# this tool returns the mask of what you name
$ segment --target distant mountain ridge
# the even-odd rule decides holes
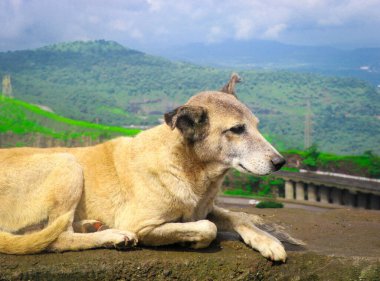
[[[130,52],[142,54],[143,53],[136,50],[129,49],[114,41],[97,40],[95,41],[81,41],[67,42],[50,45],[46,46],[36,49],[36,51],[43,51],[64,52],[85,53],[91,53],[114,52]]]
[[[297,70],[344,76],[353,76],[370,82],[375,85],[380,85],[380,48],[365,48],[350,50],[343,50],[331,47],[321,46],[300,46],[278,43],[279,42],[261,40],[241,41],[230,40],[219,43],[204,44],[202,43],[185,45],[157,51],[156,54],[172,59],[181,60],[203,65],[210,65],[218,67],[235,67],[245,69],[257,68]]]
[[[49,106],[55,113],[74,119],[119,126],[151,126],[159,123],[165,113],[182,104],[193,95],[203,90],[218,90],[225,84],[232,72],[232,68],[216,68],[199,66],[192,64],[172,61],[126,48],[115,42],[100,40],[96,41],[66,43],[30,50],[0,53],[0,76],[11,74],[14,97],[31,103]],[[282,71],[256,70],[241,70],[234,68],[244,80],[238,85],[237,92],[240,99],[251,108],[261,120],[260,128],[280,149],[302,148],[304,140],[304,126],[306,113],[312,115],[312,141],[319,144],[321,150],[336,153],[357,154],[369,149],[380,154],[378,143],[380,136],[380,97],[379,90],[364,81],[350,78],[329,77],[320,75]],[[307,99],[311,101],[311,112],[307,113]]]

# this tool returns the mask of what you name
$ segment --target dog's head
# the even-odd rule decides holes
[[[278,170],[285,164],[285,160],[279,153],[260,133],[258,129],[259,120],[245,105],[238,100],[234,94],[234,89],[230,87],[233,90],[221,91],[209,91],[200,93],[194,96],[184,105],[179,107],[173,111],[165,114],[165,121],[173,130],[178,129],[181,133],[186,143],[191,146],[199,159],[205,162],[217,162],[223,165],[227,168],[233,167],[240,171],[251,173],[257,175],[265,175]]]

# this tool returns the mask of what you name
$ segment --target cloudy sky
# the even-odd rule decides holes
[[[227,41],[232,39],[239,40],[264,39],[299,45],[327,45],[345,48],[364,47],[380,47],[380,0],[226,0],[56,0],[0,0],[0,51],[32,48],[65,41],[100,39],[113,40],[129,47],[150,50],[175,45],[183,45],[194,42],[210,43]]]

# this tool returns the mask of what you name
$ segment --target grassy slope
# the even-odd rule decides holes
[[[97,117],[102,123],[120,126],[134,124],[155,124],[164,113],[183,103],[194,93],[207,89],[218,89],[225,83],[231,71],[196,66],[189,64],[173,62],[128,49],[112,42],[99,41],[99,42],[80,42],[61,44],[30,51],[0,53],[0,75],[11,73],[14,95],[19,98],[28,102],[47,105],[59,114],[72,118],[93,122]],[[320,150],[346,154],[359,154],[369,149],[379,154],[380,123],[377,118],[380,114],[380,93],[375,88],[359,80],[327,77],[316,75],[296,73],[248,70],[240,72],[244,82],[238,88],[239,98],[251,108],[261,120],[260,129],[266,134],[270,135],[275,145],[281,149],[302,148],[305,114],[305,106],[306,96],[311,98],[313,118],[313,141],[319,144]]]
[[[87,136],[95,139],[102,137],[106,139],[109,138],[122,135],[127,136],[131,136],[136,134],[140,131],[137,129],[130,129],[112,126],[107,126],[81,121],[71,119],[60,116],[54,113],[48,112],[41,109],[37,106],[16,99],[0,98],[0,133],[11,132],[15,134],[24,134],[37,133],[57,139],[62,139],[75,138],[83,136]]]

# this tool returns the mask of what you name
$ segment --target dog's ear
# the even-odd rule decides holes
[[[241,80],[240,76],[236,73],[232,73],[231,77],[227,84],[223,86],[223,87],[220,91],[225,93],[230,94],[236,97],[237,98],[235,90],[235,85],[240,82],[241,82]]]
[[[209,122],[207,110],[203,107],[199,106],[181,106],[176,109],[170,112],[165,114],[165,121],[167,125],[171,127],[172,130],[176,128],[180,131],[186,140],[191,143],[204,139],[207,135],[209,127]]]

